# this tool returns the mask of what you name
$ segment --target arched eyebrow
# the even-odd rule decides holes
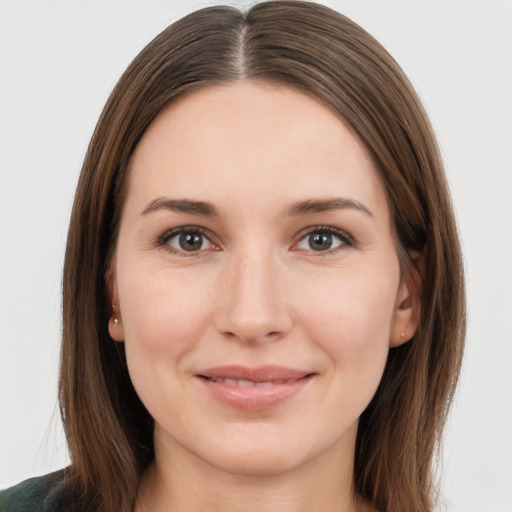
[[[298,216],[311,214],[335,210],[342,209],[354,209],[362,212],[371,217],[374,217],[370,210],[361,203],[352,199],[344,198],[339,198],[318,199],[311,199],[295,203],[288,208],[288,215],[293,216]]]
[[[352,199],[342,198],[329,198],[327,199],[310,199],[292,204],[287,210],[288,216],[299,216],[341,209],[354,209],[362,212],[371,217],[374,217],[370,210],[361,203]],[[212,217],[220,217],[219,211],[212,203],[185,199],[173,199],[164,197],[160,197],[150,202],[143,211],[141,215],[146,215],[152,212],[163,209],[179,212]]]
[[[146,215],[152,212],[163,209],[172,211],[212,217],[219,217],[220,213],[213,204],[207,202],[182,199],[172,199],[164,197],[160,197],[150,202],[145,208],[142,213],[142,215]]]

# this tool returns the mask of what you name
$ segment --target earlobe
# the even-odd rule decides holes
[[[110,337],[115,341],[122,342],[124,341],[124,330],[120,316],[118,313],[114,312],[109,320],[108,327]]]
[[[397,347],[409,341],[415,334],[419,324],[421,315],[421,296],[422,282],[424,278],[425,262],[425,253],[410,250],[409,255],[413,263],[402,278],[398,293],[395,307],[394,320],[392,327],[390,339],[390,347]]]
[[[105,275],[107,290],[111,306],[111,315],[108,324],[108,328],[111,338],[115,341],[121,342],[124,341],[124,331],[119,304],[117,284],[115,269],[112,263],[106,271]]]

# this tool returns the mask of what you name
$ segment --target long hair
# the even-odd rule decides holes
[[[391,349],[381,384],[359,421],[354,470],[354,487],[358,496],[374,504],[382,512],[426,512],[432,509],[434,496],[433,461],[460,370],[465,326],[464,282],[459,243],[450,197],[436,140],[424,109],[404,73],[384,48],[359,26],[329,8],[303,1],[276,1],[257,4],[245,13],[230,7],[213,7],[196,11],[168,27],[137,56],[120,79],[107,102],[90,143],[79,180],[69,228],[63,280],[63,337],[60,380],[60,407],[72,462],[68,472],[67,491],[83,504],[82,509],[106,512],[131,512],[141,475],[154,457],[152,419],[137,396],[129,378],[123,344],[111,341],[107,327],[112,310],[107,296],[105,274],[110,255],[116,243],[130,157],[148,126],[168,103],[186,91],[205,86],[245,80],[286,85],[316,97],[349,124],[370,153],[385,185],[395,231],[402,272],[413,271],[414,264],[407,255],[409,250],[424,251],[426,260],[421,290],[421,320],[414,338],[404,345]]]

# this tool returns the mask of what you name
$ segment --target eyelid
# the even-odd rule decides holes
[[[305,238],[313,233],[322,232],[331,234],[339,238],[343,242],[341,245],[334,248],[323,251],[313,251],[311,248],[311,252],[314,252],[318,255],[327,255],[338,251],[348,247],[353,247],[357,246],[357,243],[353,236],[341,229],[333,226],[325,225],[316,225],[302,229],[296,236],[297,240],[293,245],[294,248]],[[292,250],[302,250],[297,248],[296,248]]]
[[[156,238],[155,245],[160,247],[164,247],[169,252],[183,256],[188,257],[200,254],[208,250],[221,250],[220,244],[214,242],[213,237],[210,231],[200,226],[192,225],[185,225],[168,229]],[[357,243],[353,236],[341,229],[333,226],[325,225],[315,225],[302,229],[295,237],[296,241],[292,246],[292,250],[303,250],[296,247],[303,239],[312,234],[318,232],[322,232],[331,234],[339,238],[343,243],[334,248],[323,251],[310,251],[320,255],[327,255],[349,247],[356,247]],[[189,252],[176,249],[169,245],[167,241],[176,236],[187,232],[192,233],[198,233],[205,237],[212,245],[212,248]]]
[[[213,238],[209,231],[202,227],[193,225],[185,225],[183,226],[175,227],[167,230],[157,237],[155,245],[159,247],[163,247],[171,253],[186,257],[196,256],[208,250],[220,250],[219,244],[217,244],[211,239]],[[184,234],[182,233],[199,233],[207,239],[213,247],[212,248],[204,249],[197,251],[186,251],[177,249],[168,244],[169,240],[178,235]]]

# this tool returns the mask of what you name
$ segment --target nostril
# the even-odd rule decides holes
[[[269,341],[274,341],[281,338],[283,335],[283,333],[277,330],[266,333],[259,333],[255,331],[251,330],[244,331],[243,329],[240,329],[240,332],[226,331],[222,333],[226,338],[239,340],[245,343],[255,343]]]

